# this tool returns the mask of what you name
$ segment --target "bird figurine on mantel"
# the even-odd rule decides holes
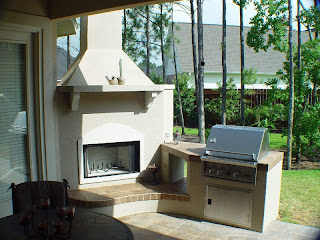
[[[125,84],[125,80],[122,75],[122,59],[119,60],[119,65],[120,77],[118,77],[118,85],[124,85]]]

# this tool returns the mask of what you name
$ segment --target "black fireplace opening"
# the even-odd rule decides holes
[[[140,141],[133,141],[131,142],[122,142],[99,144],[89,144],[83,146],[83,152],[84,176],[85,178],[102,177],[114,175],[136,173],[140,172]]]

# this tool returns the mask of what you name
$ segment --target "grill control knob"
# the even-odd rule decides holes
[[[211,174],[214,173],[214,169],[209,169],[209,173]]]
[[[217,170],[216,173],[218,175],[222,175],[222,170]]]
[[[239,174],[238,172],[234,172],[232,176],[235,178],[236,178],[240,175]]]

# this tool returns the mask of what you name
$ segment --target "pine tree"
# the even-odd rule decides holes
[[[222,68],[223,72],[222,91],[222,95],[221,114],[221,123],[225,125],[226,125],[226,97],[227,77],[227,73],[226,54],[226,9],[226,0],[222,0],[223,5],[222,14],[222,24],[223,22],[222,28],[223,32],[222,37]]]
[[[244,31],[243,24],[243,10],[246,4],[246,0],[234,0],[234,1],[238,6],[239,4],[240,16],[240,62],[241,70],[240,68],[241,76],[241,87],[240,106],[240,125],[245,125],[245,78],[244,74],[245,64],[244,42],[244,36],[243,29]]]
[[[195,86],[196,97],[197,96],[198,96],[199,95],[198,90],[198,84],[199,86],[198,79],[198,68],[197,63],[198,65],[197,56],[197,49],[195,35],[195,27],[196,27],[194,14],[195,14],[194,4],[194,0],[190,0],[190,8],[191,26],[191,34],[192,40],[191,38],[192,44],[193,63]],[[197,102],[199,98],[197,97]]]
[[[292,38],[292,0],[288,0],[289,20],[288,18],[289,30],[288,36],[289,52],[289,109],[288,118],[287,149],[287,169],[290,170],[291,168],[292,146],[292,132],[293,128],[294,112],[294,89],[293,68],[293,59]]]
[[[205,143],[205,122],[204,101],[204,64],[205,66],[203,51],[203,23],[202,16],[203,12],[202,7],[203,2],[201,0],[197,0],[197,14],[198,22],[197,20],[198,38],[198,76],[197,97],[197,105],[198,121],[199,139],[200,143]]]
[[[179,109],[180,113],[180,120],[182,131],[182,135],[185,135],[185,130],[184,121],[183,110],[182,106],[180,90],[178,74],[177,70],[176,55],[175,43],[174,30],[173,13],[173,7],[172,9],[172,13],[171,17],[172,19],[171,23],[172,39],[172,43],[173,57],[175,73],[176,87],[177,94],[178,98]]]

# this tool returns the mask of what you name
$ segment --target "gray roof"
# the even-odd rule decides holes
[[[56,58],[57,64],[57,79],[61,80],[66,73],[68,69],[67,66],[67,51],[65,49],[58,46],[57,47],[57,51],[56,55],[57,59]],[[75,58],[71,56],[70,57],[70,63],[71,65]]]
[[[204,24],[204,48],[205,72],[222,72],[222,55],[221,51],[222,33],[222,26],[218,25]],[[278,70],[282,68],[283,63],[285,60],[285,54],[281,53],[270,48],[267,52],[261,51],[257,53],[251,48],[249,48],[245,43],[245,69],[253,68],[257,69],[257,73],[264,74],[275,74]],[[174,30],[175,37],[180,41],[176,44],[177,56],[177,63],[179,72],[193,72],[192,44],[191,41],[191,23],[174,23],[179,28]],[[240,73],[240,38],[239,36],[240,26],[227,26],[227,71],[230,73]],[[167,67],[168,67],[168,75],[171,75],[173,69],[169,60]],[[244,27],[244,34],[246,36],[251,27]],[[308,36],[305,32],[302,36],[305,42]],[[296,32],[292,35],[296,40]]]

